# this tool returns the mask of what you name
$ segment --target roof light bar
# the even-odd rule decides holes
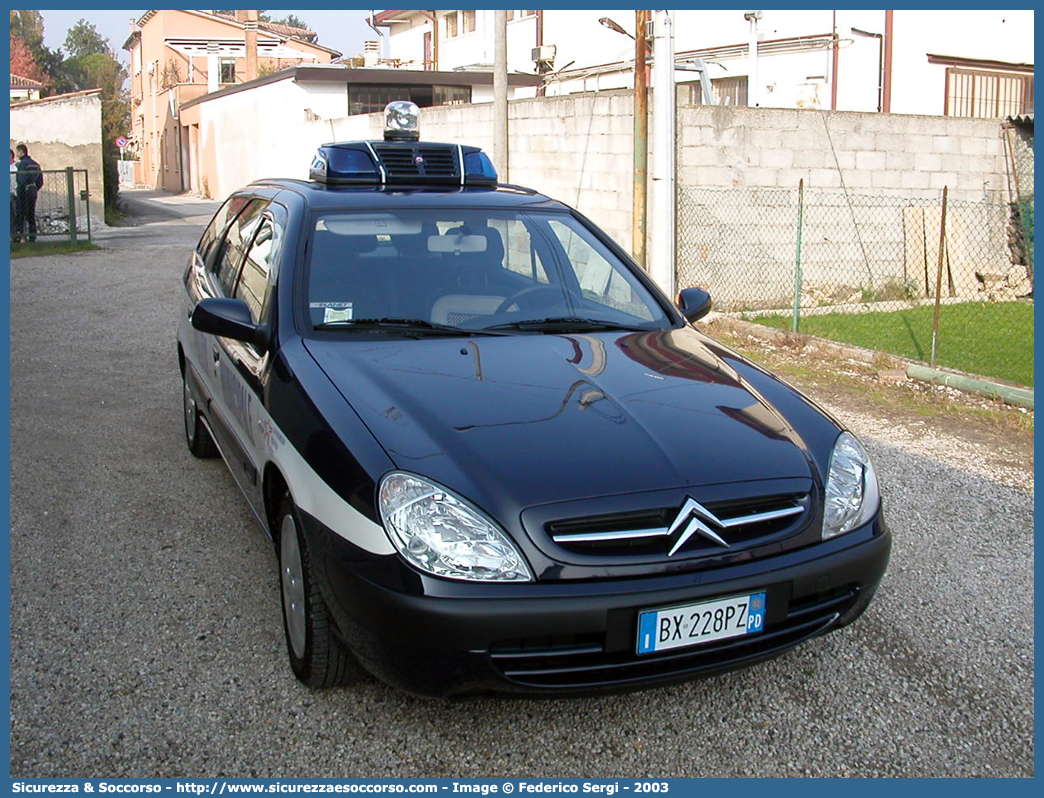
[[[374,186],[394,184],[419,185],[491,186],[497,183],[497,173],[488,156],[478,147],[419,141],[419,110],[413,102],[394,101],[385,108],[385,140],[380,142],[359,141],[353,142],[334,142],[321,145],[314,156],[309,172],[310,179],[326,185],[367,185]]]

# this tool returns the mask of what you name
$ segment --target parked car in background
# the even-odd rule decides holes
[[[672,304],[620,247],[577,211],[527,188],[499,184],[491,163],[477,147],[421,142],[413,108],[392,105],[387,141],[324,144],[312,164],[312,180],[261,180],[233,194],[216,214],[189,260],[177,339],[188,447],[197,457],[221,453],[278,554],[285,634],[292,671],[305,683],[318,688],[347,682],[358,665],[403,690],[432,697],[486,693],[577,694],[634,689],[707,675],[758,662],[853,621],[866,609],[886,569],[890,544],[873,467],[859,440],[800,393],[692,327],[711,307],[707,291],[687,288]]]

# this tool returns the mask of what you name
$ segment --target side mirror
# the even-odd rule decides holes
[[[687,288],[679,292],[677,300],[677,307],[691,324],[703,317],[711,310],[712,304],[711,298],[708,292],[701,288]]]
[[[228,298],[206,298],[197,303],[192,313],[191,323],[194,328],[202,332],[249,343],[264,351],[268,348],[267,336],[263,327],[253,322],[247,304],[241,300]]]

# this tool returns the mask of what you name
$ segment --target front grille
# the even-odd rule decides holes
[[[388,179],[404,181],[430,179],[435,178],[441,180],[460,178],[457,148],[451,145],[418,145],[395,143],[373,143],[373,148],[386,172]]]
[[[808,511],[809,499],[807,493],[699,504],[688,516],[683,514],[689,505],[559,520],[546,523],[546,531],[555,544],[570,552],[608,556],[690,556],[720,552],[727,548],[754,545],[797,528]],[[679,546],[679,542],[692,518],[698,518],[703,531],[695,530]]]
[[[548,645],[533,641],[511,641],[492,647],[489,653],[494,664],[506,679],[524,686],[567,690],[626,685],[659,678],[684,677],[706,671],[726,670],[759,659],[774,656],[810,638],[827,632],[855,602],[857,590],[847,589],[841,592],[798,605],[792,603],[785,620],[768,626],[764,632],[747,637],[733,638],[693,648],[640,656],[634,650],[607,652],[602,637],[582,639]]]

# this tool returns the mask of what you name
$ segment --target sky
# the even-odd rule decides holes
[[[103,38],[107,39],[122,61],[127,64],[129,54],[122,47],[130,31],[129,20],[140,18],[146,10],[41,10],[44,23],[44,43],[51,50],[63,47],[67,31],[82,18],[93,24]],[[340,51],[347,57],[361,52],[364,40],[377,38],[376,34],[364,22],[369,10],[294,10],[266,10],[273,19],[282,18],[289,14],[295,14],[319,34],[318,44]]]

